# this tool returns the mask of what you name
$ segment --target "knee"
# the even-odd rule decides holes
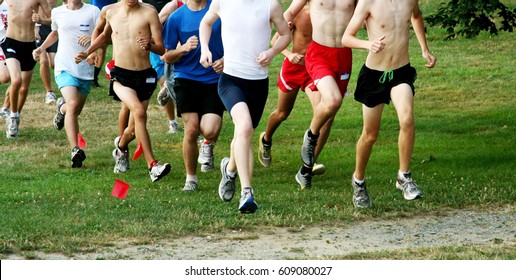
[[[413,114],[409,113],[410,114],[407,114],[399,120],[400,128],[403,130],[410,130],[414,129],[415,125],[415,120],[414,122]]]
[[[277,116],[277,117],[281,122],[286,121],[289,116],[290,114],[291,113],[286,111],[280,110],[276,112]]]
[[[251,123],[246,123],[239,126],[236,134],[239,138],[244,139],[251,139],[252,137],[253,132],[253,128]]]
[[[196,141],[199,134],[199,127],[194,125],[195,126],[185,126],[184,131],[184,137],[189,141]]]
[[[29,89],[29,87],[24,85],[22,85],[19,90],[19,93],[22,94],[26,95],[28,93]]]
[[[131,113],[135,119],[136,120],[146,120],[147,114],[145,108],[143,106],[139,106],[135,108],[131,111]]]
[[[10,77],[8,72],[6,73],[0,73],[0,83],[8,83],[10,81]]]
[[[378,131],[364,131],[359,141],[369,146],[371,146],[377,141],[378,135]]]
[[[323,106],[325,107],[327,111],[332,112],[336,112],[340,109],[342,102],[342,98],[340,98],[334,97],[336,98],[331,98],[323,102]]]

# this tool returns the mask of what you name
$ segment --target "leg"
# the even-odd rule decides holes
[[[286,120],[292,111],[297,97],[298,89],[287,92],[282,92],[284,91],[278,89],[278,103],[277,107],[270,115],[267,122],[266,126],[266,130],[263,138],[267,142],[272,142],[272,137],[276,130],[281,124],[282,122]]]
[[[65,114],[65,119],[64,128],[65,128],[68,140],[72,148],[79,145],[78,144],[77,136],[79,132],[79,128],[78,117],[82,111],[86,100],[86,96],[78,92],[76,87],[70,86],[66,86],[61,88],[61,93],[65,100],[65,104],[61,107],[61,111]]]
[[[365,180],[365,170],[369,159],[371,154],[372,148],[377,139],[379,128],[380,130],[381,116],[384,105],[380,104],[373,108],[370,108],[362,104],[363,118],[363,130],[361,135],[357,143],[356,147],[356,165],[355,169],[354,174],[355,179],[360,180]]]
[[[241,187],[242,189],[251,187],[251,181],[253,170],[253,158],[251,148],[251,138],[254,131],[252,124],[251,116],[248,108],[246,104],[242,102],[240,102],[233,106],[231,111],[231,115],[235,126],[234,131],[234,137],[232,143],[230,162],[228,166],[228,171],[234,171],[233,166],[233,162],[236,166],[240,179]]]
[[[415,140],[415,124],[413,110],[413,106],[414,100],[412,91],[409,85],[405,84],[401,84],[391,89],[391,99],[396,109],[400,126],[400,131],[398,140],[399,152],[399,165],[400,163],[399,171],[408,173]]]
[[[184,124],[183,152],[184,162],[187,175],[193,176],[196,175],[197,162],[198,152],[197,139],[200,130],[199,125],[199,117],[197,113],[189,112],[191,113],[182,113],[181,116],[183,120]]]
[[[314,135],[318,135],[321,128],[329,119],[335,116],[340,107],[342,103],[343,98],[339,88],[333,77],[327,76],[320,80],[317,84],[317,88],[319,89],[320,96],[320,100],[315,107],[313,117],[310,125],[310,129]]]
[[[52,91],[51,84],[51,80],[49,66],[50,68],[50,62],[49,53],[42,49],[40,59],[40,65],[39,72],[46,92],[48,92]]]
[[[131,118],[134,118],[134,134],[140,143],[142,147],[145,159],[149,167],[151,167],[151,163],[153,163],[155,159],[152,150],[150,138],[146,127],[147,113],[146,113],[149,100],[142,102],[138,99],[136,93],[133,89],[123,86],[118,82],[114,82],[114,90],[118,96],[127,107],[130,110]],[[124,132],[124,135],[120,141],[120,145],[124,147],[128,145],[127,136],[133,133]]]
[[[7,68],[9,69],[9,73],[11,78],[11,83],[9,92],[10,106],[12,113],[19,113],[18,106],[18,98],[20,89],[22,85],[22,78],[21,69],[19,61],[13,58],[8,58],[6,61]]]
[[[21,75],[22,77],[22,84],[19,91],[18,108],[18,112],[20,113],[23,108],[24,105],[27,98],[30,85],[33,73],[32,69],[31,71],[22,71]]]
[[[130,112],[127,106],[122,102],[121,103],[121,107],[119,112],[118,121],[118,127],[119,131],[118,135],[120,136],[124,134],[125,131],[129,124],[129,120]]]
[[[5,60],[0,60],[0,83],[8,83],[10,80],[9,70],[8,69]],[[1,49],[0,51],[1,53]]]

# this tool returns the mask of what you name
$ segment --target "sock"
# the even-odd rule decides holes
[[[272,144],[272,140],[268,141],[265,140],[265,133],[264,136],[262,138],[262,142],[264,146],[271,146]]]
[[[312,173],[312,169],[313,169],[312,167],[308,167],[304,165],[301,168],[301,174],[304,175],[308,173],[308,174]]]
[[[94,81],[97,81],[98,79],[99,74],[101,70],[102,69],[95,66],[94,71]]]
[[[192,181],[196,183],[198,183],[198,179],[196,175],[187,175],[186,178],[186,182]]]
[[[356,183],[359,185],[363,185],[363,184],[365,181],[365,179],[360,180],[356,179],[356,178],[353,174],[353,179],[355,182]]]
[[[227,165],[226,167],[226,172],[228,176],[232,179],[234,179],[236,176],[236,172],[232,172],[227,169]]]
[[[242,197],[245,193],[252,192],[252,187],[243,187],[241,191],[241,192]]]
[[[11,112],[10,115],[11,118],[15,117],[13,118],[18,118],[19,116],[19,112]]]
[[[169,124],[177,124],[176,120],[175,119],[173,120],[169,120]]]
[[[308,137],[312,139],[313,140],[314,140],[318,139],[319,135],[316,135],[312,133],[312,132],[310,128],[308,131]]]
[[[209,145],[210,143],[211,145],[211,142],[207,140],[204,140],[203,144]]]
[[[410,176],[410,171],[405,172],[399,171],[398,172],[398,177],[401,178],[405,178]]]

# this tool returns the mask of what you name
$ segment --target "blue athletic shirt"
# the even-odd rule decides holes
[[[189,38],[194,35],[199,37],[199,26],[202,19],[207,12],[212,1],[208,0],[206,7],[199,11],[193,11],[189,9],[187,5],[183,5],[170,15],[165,24],[163,30],[163,38],[166,50],[176,50],[178,41],[182,44],[186,43]],[[196,49],[184,54],[181,59],[174,64],[174,78],[183,78],[197,81],[202,83],[209,84],[217,83],[220,75],[215,72],[212,67],[205,68],[199,63],[201,51],[200,43]],[[221,22],[219,18],[213,26],[213,30],[209,44],[210,51],[212,52],[212,61],[215,61],[223,57],[223,48],[221,36]]]
[[[103,7],[112,4],[117,3],[117,0],[91,0],[90,3],[91,4],[98,7],[100,11]]]

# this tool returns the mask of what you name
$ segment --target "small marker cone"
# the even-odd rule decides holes
[[[140,142],[139,141],[133,156],[133,160],[136,160],[142,155],[143,151],[142,147]]]
[[[86,142],[81,133],[78,133],[78,144],[79,148],[84,149],[85,149],[87,145]]]
[[[112,196],[122,199],[125,199],[128,192],[130,186],[129,184],[118,179],[116,179],[112,192]]]

